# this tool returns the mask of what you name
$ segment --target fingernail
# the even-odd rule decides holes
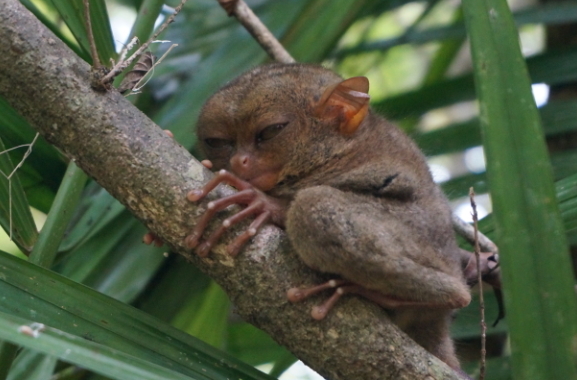
[[[209,243],[205,242],[206,243],[203,243],[197,248],[196,253],[201,257],[206,257],[210,251],[211,246]]]
[[[185,238],[185,242],[188,248],[195,248],[198,244],[198,238],[196,235],[192,234]]]
[[[187,199],[190,201],[194,202],[199,200],[203,195],[204,194],[203,190],[191,190],[187,195]]]
[[[237,256],[239,248],[233,243],[232,243],[227,247],[227,251],[229,255],[233,257]]]

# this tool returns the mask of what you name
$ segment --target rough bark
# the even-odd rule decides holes
[[[323,322],[314,321],[309,314],[312,305],[319,302],[318,298],[297,305],[289,304],[286,298],[286,290],[296,285],[317,283],[321,278],[298,260],[282,231],[271,226],[265,228],[236,260],[226,256],[223,245],[217,246],[209,258],[199,259],[184,246],[184,237],[204,208],[205,202],[198,207],[184,200],[187,191],[201,186],[211,175],[188,152],[163,133],[161,129],[116,92],[96,92],[90,88],[89,66],[72,52],[16,0],[0,0],[0,87],[0,94],[50,142],[60,149],[120,201],[150,229],[167,242],[173,250],[183,255],[217,281],[226,291],[242,317],[267,332],[276,340],[321,374],[331,379],[459,379],[445,364],[430,355],[391,324],[384,310],[356,297],[346,297]],[[220,194],[232,191],[223,187],[219,189]]]

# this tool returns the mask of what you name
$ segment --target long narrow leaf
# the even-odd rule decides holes
[[[555,198],[553,179],[538,113],[532,96],[529,77],[519,46],[517,31],[505,0],[465,0],[463,3],[467,28],[470,35],[474,60],[476,87],[480,103],[482,132],[487,158],[488,177],[491,184],[494,215],[500,247],[504,288],[511,337],[513,372],[517,379],[577,379],[574,342],[577,337],[577,304],[573,288],[573,280],[566,238]]]
[[[1,139],[0,140],[0,223],[4,229],[12,238],[20,248],[26,252],[31,250],[37,238],[38,234],[32,217],[27,199],[12,162]]]
[[[39,137],[36,141],[33,148],[33,153],[26,160],[24,167],[31,166],[39,176],[43,183],[55,191],[57,190],[62,176],[66,168],[63,157],[54,147],[45,141],[43,137]],[[0,137],[8,148],[20,145],[31,143],[35,137],[36,132],[23,117],[18,114],[1,96],[0,98]]]
[[[359,14],[363,12],[369,7],[374,6],[375,2],[364,0],[314,0],[308,2],[302,12],[282,38],[281,42],[293,55],[297,61],[312,62],[320,62],[336,44],[338,40]],[[311,50],[311,46],[316,47]]]
[[[90,12],[95,41],[99,56],[102,62],[107,64],[111,58],[115,57],[115,50],[108,16],[104,0],[90,0]],[[90,52],[84,16],[84,9],[83,0],[70,0],[66,1],[56,0],[50,0],[61,16],[85,52]]]
[[[0,312],[0,338],[50,355],[117,380],[129,380],[133,379],[152,380],[190,380],[195,378],[183,375],[173,370],[132,357],[122,352],[71,334],[46,326],[40,326],[36,323],[4,313]]]
[[[56,274],[0,251],[0,312],[6,313],[40,322],[66,332],[86,338],[97,343],[101,343],[140,359],[165,367],[169,367],[185,375],[199,379],[247,379],[272,380],[263,373],[148,315],[129,306]]]
[[[404,44],[421,44],[438,41],[453,39],[461,39],[466,36],[465,25],[461,22],[452,25],[425,29],[412,29],[398,37],[358,45],[353,48],[343,49],[333,54],[337,58],[341,58],[348,55],[368,52],[373,51],[381,51],[395,47]],[[556,2],[548,4],[541,4],[519,11],[513,15],[517,25],[534,24],[556,25],[557,24],[569,23],[577,21],[577,3],[570,1],[564,2]]]
[[[30,256],[30,261],[40,266],[46,267],[50,267],[55,257],[63,236],[76,207],[83,188],[88,177],[74,162],[70,162],[69,166],[45,223],[42,229],[37,242]]]
[[[464,122],[449,125],[445,127],[428,132],[414,135],[413,137],[419,146],[426,154],[431,156],[462,151],[482,144],[481,136],[480,123],[478,117]],[[577,100],[555,100],[550,102],[539,110],[540,116],[542,120],[544,132],[547,137],[577,130]]]
[[[413,115],[420,115],[430,110],[451,105],[458,102],[473,100],[475,96],[472,74],[467,74],[462,76],[435,83],[419,89],[388,98],[373,104],[374,108],[391,118],[400,118]],[[526,59],[533,83],[539,83],[543,82],[552,85],[575,81],[577,77],[577,48],[571,48],[564,51],[556,51],[548,52]],[[551,70],[552,66],[556,70]]]

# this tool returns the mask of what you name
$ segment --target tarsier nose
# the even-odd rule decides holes
[[[250,170],[251,163],[250,162],[250,156],[247,154],[236,154],[231,158],[230,162],[232,171],[239,177],[243,178],[246,173]]]

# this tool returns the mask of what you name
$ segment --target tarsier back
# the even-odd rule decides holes
[[[239,194],[217,202],[188,240],[199,254],[206,255],[221,234],[231,225],[249,216],[255,216],[255,221],[230,249],[234,255],[265,221],[269,221],[285,228],[291,243],[303,261],[313,269],[334,275],[334,281],[316,286],[302,287],[298,284],[288,292],[288,299],[295,303],[327,289],[329,300],[313,309],[313,317],[319,320],[328,317],[341,294],[357,294],[386,308],[393,321],[415,341],[455,369],[459,367],[448,331],[452,309],[464,307],[471,301],[463,276],[461,254],[453,235],[450,209],[444,196],[432,179],[424,157],[417,147],[402,131],[369,109],[368,82],[363,76],[344,80],[336,74],[319,66],[298,64],[272,64],[255,68],[226,85],[208,100],[201,113],[198,124],[199,145],[216,170],[224,169],[209,186],[193,193],[190,200],[198,200],[220,182],[229,183],[241,190]],[[213,213],[231,204],[243,204],[247,207],[202,243],[204,229]]]

